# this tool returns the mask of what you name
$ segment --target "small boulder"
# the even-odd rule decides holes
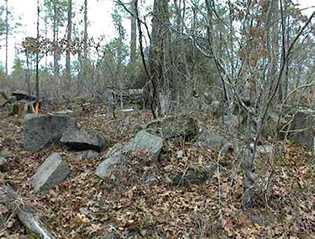
[[[34,192],[43,192],[48,190],[58,184],[64,181],[69,174],[70,174],[70,170],[67,164],[66,164],[58,153],[52,153],[54,154],[50,155],[38,169],[36,173],[32,178],[32,185],[34,189]]]
[[[217,151],[221,149],[221,147],[227,143],[227,140],[222,136],[214,132],[212,132],[205,128],[203,128],[200,133],[195,142],[195,145],[198,146],[205,147],[213,150],[217,150]]]
[[[290,129],[291,131],[289,135],[290,139],[297,143],[305,146],[310,150],[314,150],[315,140],[314,142],[315,134],[315,111],[310,110],[306,111],[301,110],[295,114]]]
[[[176,185],[183,185],[197,184],[201,184],[205,182],[209,179],[209,173],[207,169],[201,168],[197,168],[189,167],[188,169],[183,172],[178,174],[172,178],[172,183]]]
[[[164,140],[160,137],[149,133],[143,130],[138,132],[134,138],[129,142],[125,144],[117,144],[110,149],[105,156],[105,160],[100,164],[98,166],[96,170],[96,175],[102,178],[113,178],[113,171],[123,166],[127,160],[127,153],[134,152],[139,150],[143,150],[149,153],[154,157],[159,157],[163,144]]]
[[[87,151],[83,151],[79,153],[78,158],[80,160],[94,160],[98,159],[99,155],[99,153],[95,151],[91,150],[85,150]]]
[[[99,152],[106,146],[108,145],[108,143],[100,133],[94,130],[93,130],[73,128],[68,130],[62,135],[62,136],[60,140],[61,143],[74,150],[93,150]]]
[[[144,150],[156,157],[158,157],[163,146],[164,139],[160,137],[152,134],[151,134],[144,130],[138,132],[131,142],[125,146],[125,149],[127,149],[127,151],[131,151]]]
[[[103,160],[101,164],[99,164],[96,170],[96,175],[104,179],[105,178],[109,178],[113,176],[113,171],[118,167],[119,167],[124,164],[124,163],[127,159],[126,154],[128,149],[128,145],[121,144],[117,144],[108,150],[108,151],[105,156],[105,160]]]
[[[123,163],[126,159],[126,156],[121,153],[118,153],[111,155],[104,160],[101,164],[99,164],[96,170],[96,175],[103,179],[106,178],[110,178],[115,175],[113,175],[113,171],[118,167],[123,164]]]
[[[24,148],[29,151],[38,151],[53,143],[58,142],[62,135],[67,129],[77,127],[74,119],[67,116],[50,115],[32,114],[27,114],[24,119]]]
[[[165,139],[170,139],[175,138],[182,137],[186,140],[190,140],[194,138],[198,133],[199,128],[197,120],[192,117],[188,115],[180,115],[178,116],[172,116],[166,117],[162,119],[155,120],[146,125],[146,130],[151,133],[155,134]]]

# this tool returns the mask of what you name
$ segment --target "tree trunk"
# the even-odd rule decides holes
[[[284,15],[286,20],[285,21],[286,25],[285,30],[286,28],[285,34],[286,32],[286,40],[285,44],[286,50],[288,50],[290,41],[290,16],[288,10],[288,5],[287,0],[285,0],[284,3]],[[285,74],[285,76],[283,84],[283,96],[284,100],[287,96],[288,94],[289,74],[289,70],[290,60],[288,59],[286,63]]]
[[[40,103],[39,96],[40,98],[39,93],[39,50],[40,52],[39,46],[39,42],[40,34],[39,30],[40,12],[40,5],[39,0],[37,0],[37,40],[36,38],[37,42],[36,57],[36,97],[35,112],[38,113],[39,109],[39,101]]]
[[[57,4],[55,0],[53,3],[54,4],[53,9],[54,13],[53,28],[53,36],[54,50],[53,55],[54,61],[53,59],[54,65],[54,72],[55,76],[58,76],[59,74],[59,63],[58,50],[59,52],[58,45],[58,17]]]
[[[130,50],[130,64],[134,64],[136,59],[137,41],[137,22],[136,15],[135,4],[135,0],[132,0],[130,8],[133,15],[132,17],[131,15],[131,33]]]
[[[83,80],[87,80],[87,65],[88,47],[88,1],[86,0],[84,0],[84,29],[83,46],[83,70],[82,68],[83,76]]]
[[[67,18],[68,23],[67,30],[67,43],[66,60],[66,76],[68,81],[72,80],[71,79],[71,47],[72,29],[72,0],[68,0],[68,14]]]
[[[8,13],[9,15],[8,8],[8,0],[5,0],[5,7],[6,11],[5,16],[5,75],[7,79],[8,75],[8,40],[9,32],[9,28]]]
[[[26,64],[27,68],[26,71],[26,75],[27,91],[29,96],[33,95],[32,94],[31,85],[31,76],[30,71],[29,56],[28,50],[26,48],[25,52],[26,60]]]
[[[271,35],[272,33],[271,40],[272,38],[271,47],[272,50],[271,55],[271,65],[270,78],[271,82],[275,82],[276,77],[277,79],[277,75],[279,60],[279,26],[278,22],[280,21],[276,20],[279,18],[279,0],[271,0],[271,17],[272,15],[271,21],[273,22],[272,26]],[[281,103],[282,97],[282,84],[279,85],[278,94],[278,98]]]
[[[48,14],[46,13],[47,14],[44,19],[45,31],[45,39],[48,39]],[[48,52],[46,52],[45,55],[45,71],[48,71]]]
[[[155,0],[153,10],[152,29],[150,49],[149,55],[150,75],[152,83],[152,98],[151,102],[152,106],[151,108],[155,110],[155,116],[161,116],[161,107],[159,98],[161,93],[164,95],[169,93],[170,87],[170,81],[169,72],[173,71],[167,68],[171,67],[170,60],[170,35],[170,31],[168,27],[170,23],[169,21],[168,0]]]

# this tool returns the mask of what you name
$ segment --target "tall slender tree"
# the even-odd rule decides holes
[[[84,20],[84,24],[83,41],[83,66],[81,65],[82,70],[83,74],[83,80],[87,80],[87,76],[88,56],[88,1],[86,0],[84,0]]]
[[[67,42],[66,59],[66,75],[68,80],[71,80],[71,53],[72,29],[72,0],[68,0],[68,11],[67,22],[68,20],[67,29]]]
[[[5,0],[5,10],[6,8],[5,13],[5,74],[7,78],[8,76],[8,60],[9,62],[8,55],[8,47],[9,47],[8,45],[9,41],[8,43],[9,31],[9,15],[8,4],[8,0]]]
[[[36,42],[37,43],[36,50],[36,97],[35,112],[38,113],[39,111],[40,94],[39,83],[39,56],[40,50],[39,46],[40,36],[40,31],[39,27],[40,21],[40,2],[41,1],[37,0],[37,25],[36,29],[37,33]]]
[[[131,18],[131,32],[130,49],[130,63],[133,64],[134,64],[136,59],[137,43],[137,26],[136,11],[135,7],[136,7],[135,1],[137,0],[132,0],[130,4],[130,12],[132,13]]]
[[[62,27],[63,26],[66,19],[66,15],[68,4],[68,0],[44,0],[44,5],[46,9],[47,15],[52,27],[53,37],[53,69],[55,76],[58,76],[60,72],[60,66],[59,64],[61,52],[59,44],[59,35],[60,27]]]

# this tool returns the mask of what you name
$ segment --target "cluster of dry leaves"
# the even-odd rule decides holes
[[[0,182],[12,185],[22,196],[26,204],[30,204],[37,209],[51,230],[60,238],[189,238],[315,238],[315,180],[314,171],[315,163],[311,155],[297,145],[286,145],[285,156],[274,161],[273,170],[272,190],[267,199],[261,195],[257,199],[257,204],[254,209],[243,211],[241,207],[242,197],[242,174],[238,161],[231,155],[219,161],[217,153],[196,147],[189,143],[181,142],[170,143],[159,161],[153,160],[142,152],[137,152],[129,156],[129,164],[117,171],[116,179],[102,180],[95,176],[95,169],[100,160],[79,160],[76,152],[70,152],[57,146],[38,153],[24,152],[22,146],[22,118],[8,116],[4,110],[0,114],[0,146],[2,154],[6,154],[9,159],[9,169],[0,175]],[[100,105],[90,105],[88,112],[81,112],[78,116],[81,126],[93,127],[104,132],[115,143],[127,141],[132,135],[134,126],[149,121],[151,116],[146,113],[122,113],[114,120],[103,114],[104,110]],[[34,195],[29,180],[38,167],[49,154],[57,151],[61,152],[71,168],[71,177],[65,182],[50,190],[47,194]],[[177,185],[171,182],[172,175],[185,174],[186,168],[202,168],[212,164],[221,165],[206,182],[199,184]],[[11,212],[0,206],[0,238],[28,238],[25,230]]]

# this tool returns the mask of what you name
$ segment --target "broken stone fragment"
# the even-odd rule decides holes
[[[70,173],[70,170],[67,164],[63,160],[59,153],[52,153],[54,154],[50,155],[38,169],[36,173],[32,178],[32,185],[34,189],[34,192],[43,192],[47,191],[51,188],[60,183],[64,181]]]

